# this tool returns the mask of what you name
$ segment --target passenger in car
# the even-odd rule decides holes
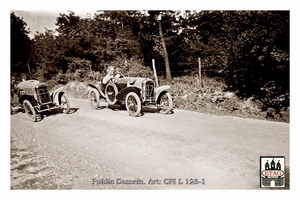
[[[124,77],[124,75],[122,73],[120,68],[118,66],[115,70],[115,74],[114,78],[118,80],[120,78]]]

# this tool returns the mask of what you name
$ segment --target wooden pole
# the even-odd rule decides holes
[[[155,63],[155,59],[152,59],[153,70],[156,84],[157,87],[158,85],[158,80],[156,72]]]
[[[27,67],[28,67],[29,74],[31,74],[31,71],[29,63],[27,63]]]
[[[202,87],[202,83],[201,70],[201,58],[198,58],[199,70],[199,79],[200,87]]]

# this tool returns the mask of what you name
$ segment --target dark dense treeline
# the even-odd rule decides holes
[[[102,71],[109,63],[117,60],[121,62],[127,60],[138,62],[142,65],[151,67],[151,60],[155,58],[157,70],[169,80],[172,76],[191,75],[197,73],[198,67],[198,58],[200,58],[204,76],[221,77],[229,87],[228,89],[235,92],[242,97],[253,97],[263,99],[267,107],[289,107],[289,11],[187,11],[183,13],[176,11],[100,11],[89,18],[82,18],[71,12],[58,16],[56,20],[57,31],[48,30],[44,33],[36,33],[33,39],[29,39],[26,24],[22,19],[11,13],[11,71],[14,76],[24,73],[42,80],[50,80],[59,74],[74,73],[80,68],[89,71]]]

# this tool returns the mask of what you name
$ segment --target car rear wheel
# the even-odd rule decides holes
[[[116,96],[118,92],[118,89],[115,83],[111,82],[110,82],[106,85],[105,90],[105,96],[107,101],[109,105],[112,105],[116,103],[117,101]]]
[[[36,122],[37,121],[37,117],[36,112],[34,108],[31,103],[27,100],[24,100],[23,105],[25,111],[29,116],[33,122]]]
[[[171,96],[168,92],[164,94],[160,97],[159,102],[159,106],[158,104],[159,110],[159,112],[162,114],[167,114],[172,110],[173,106],[173,101]]]
[[[100,104],[100,94],[97,90],[93,88],[94,89],[91,89],[88,96],[89,102],[90,107],[93,109],[98,109]]]
[[[135,117],[139,115],[141,111],[141,103],[140,99],[136,93],[132,92],[131,92],[127,94],[126,97],[125,103],[127,111],[131,117],[132,116]]]
[[[63,113],[66,114],[68,114],[70,110],[70,103],[66,95],[64,94],[62,94],[60,98],[60,108],[61,108]]]

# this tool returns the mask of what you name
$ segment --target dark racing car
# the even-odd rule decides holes
[[[68,99],[64,91],[63,92],[63,87],[59,88],[50,94],[47,84],[40,82],[36,80],[26,80],[28,81],[23,81],[17,84],[12,88],[11,97],[11,114],[14,107],[20,107],[24,109],[24,110],[29,116],[32,121],[36,122],[39,114],[45,111],[49,111],[53,109],[60,109],[64,113],[69,113],[70,109],[70,104]]]
[[[90,89],[88,97],[89,99],[90,107],[94,109],[98,109],[100,103],[100,99],[103,98],[107,101],[109,105],[119,104],[123,105],[125,104],[127,110],[130,116],[138,116],[141,112],[142,105],[143,106],[155,105],[161,114],[168,114],[173,108],[173,102],[172,97],[168,91],[168,89],[171,87],[167,85],[156,87],[154,81],[148,78],[132,77],[124,77],[123,75],[119,75],[118,78],[114,78],[105,85],[101,81],[96,84],[89,84]]]

